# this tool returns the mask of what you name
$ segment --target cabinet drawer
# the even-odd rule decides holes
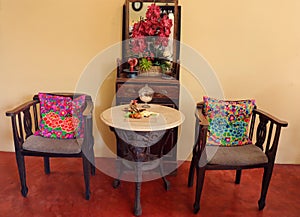
[[[148,86],[154,90],[154,94],[153,98],[163,98],[178,99],[179,95],[179,86],[177,85],[169,85],[163,84],[165,85],[159,84],[148,84]],[[117,84],[117,97],[133,98],[133,99],[138,97],[139,96],[138,92],[143,86],[144,88],[144,84],[124,84],[121,83]]]

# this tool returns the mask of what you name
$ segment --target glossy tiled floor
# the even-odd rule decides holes
[[[8,217],[31,216],[35,217],[60,216],[68,216],[126,217],[133,216],[134,184],[130,182],[122,182],[118,189],[113,189],[111,184],[114,179],[97,170],[96,176],[91,177],[91,189],[92,193],[90,201],[86,201],[83,194],[84,193],[81,159],[51,159],[52,173],[46,176],[43,172],[43,163],[41,159],[26,157],[27,175],[27,183],[30,190],[26,199],[21,196],[18,176],[14,153],[0,152],[0,217]],[[262,211],[258,211],[257,206],[260,190],[262,170],[252,170],[244,171],[240,185],[234,185],[234,171],[208,171],[206,176],[200,211],[197,215],[193,214],[192,207],[194,196],[194,188],[187,188],[187,179],[189,162],[185,162],[178,170],[178,174],[168,178],[171,183],[171,188],[167,193],[164,189],[160,179],[143,183],[142,187],[141,200],[143,211],[142,217],[186,217],[190,216],[207,217],[219,217],[223,216],[234,217],[300,217],[300,166],[290,165],[276,165],[268,194],[266,208]],[[109,166],[113,164],[112,160],[102,161]]]

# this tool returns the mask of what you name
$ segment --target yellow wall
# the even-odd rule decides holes
[[[181,0],[182,10],[182,27],[181,35],[183,43],[192,47],[202,54],[214,69],[221,84],[226,98],[236,99],[245,98],[255,98],[259,107],[289,122],[289,127],[283,130],[276,162],[281,163],[300,163],[300,141],[298,108],[300,104],[299,90],[300,76],[296,73],[300,72],[300,36],[299,19],[300,1],[296,0],[254,0],[250,1],[240,0],[216,0],[212,1],[196,0]],[[13,151],[12,137],[10,131],[10,120],[4,115],[5,111],[11,108],[38,91],[71,91],[75,88],[80,75],[91,59],[100,52],[121,40],[122,8],[124,0],[62,0],[58,1],[48,0],[0,0],[0,69],[1,77],[0,84],[1,88],[0,99],[0,150]],[[111,103],[114,89],[114,74],[110,74],[96,99],[96,114]],[[188,88],[195,100],[199,101],[204,93],[189,73],[181,73],[181,83]],[[193,121],[188,119],[186,125],[194,126]],[[184,96],[180,107],[186,108]],[[108,137],[113,143],[113,135],[107,132]]]

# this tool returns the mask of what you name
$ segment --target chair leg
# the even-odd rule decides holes
[[[235,184],[240,184],[242,170],[241,169],[237,169],[239,170],[236,170],[236,173]]]
[[[118,188],[120,185],[120,179],[122,175],[124,166],[122,161],[121,159],[117,159],[116,163],[116,167],[119,169],[118,172],[117,178],[114,179],[113,184],[113,188]]]
[[[44,170],[45,174],[50,174],[50,162],[49,157],[44,157]]]
[[[84,179],[85,185],[85,199],[88,200],[90,199],[90,176],[91,170],[90,172],[91,167],[90,166],[90,162],[88,160],[85,156],[82,156],[83,164]]]
[[[91,175],[94,176],[95,176],[96,170],[94,164],[91,163],[90,165],[91,167]]]
[[[197,165],[196,170],[196,188],[195,201],[193,206],[194,208],[194,214],[198,213],[200,209],[200,201],[203,187],[205,174],[205,168],[203,167],[198,167]]]
[[[188,179],[188,187],[192,187],[193,185],[194,176],[195,168],[195,160],[193,156],[191,163],[190,164]]]
[[[28,188],[26,184],[26,173],[24,157],[24,156],[20,154],[22,153],[16,152],[16,157],[18,169],[21,185],[21,193],[23,197],[26,197],[28,192]]]
[[[91,175],[94,176],[96,172],[95,163],[95,159],[94,150],[92,147],[90,152],[91,156],[90,162],[91,170]]]
[[[272,174],[273,168],[273,166],[275,165],[271,164],[264,168],[264,172],[263,176],[262,185],[261,194],[260,198],[258,202],[259,210],[263,210],[265,206],[265,202],[268,189]]]

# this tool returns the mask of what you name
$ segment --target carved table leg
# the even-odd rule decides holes
[[[137,162],[136,169],[136,187],[135,198],[134,215],[136,216],[140,216],[142,213],[142,209],[140,199],[141,188],[142,180],[142,167],[141,169],[142,164],[139,162]]]
[[[135,198],[136,196],[135,200],[134,213],[135,216],[140,216],[142,213],[142,209],[140,201],[141,184],[141,183],[142,182],[136,182],[136,193]]]
[[[170,182],[166,179],[163,168],[163,162],[160,162],[159,168],[160,166],[160,171],[162,178],[164,182],[165,191],[166,189],[168,191],[170,188]]]
[[[113,184],[113,188],[118,188],[120,184],[120,178],[123,172],[123,164],[121,159],[118,159],[116,163],[117,163],[117,168],[119,168],[118,174],[117,178],[114,179]]]
[[[113,188],[118,188],[120,185],[120,180],[118,179],[114,179],[113,184]]]
[[[153,168],[159,166],[158,164],[155,164],[151,167],[147,168],[147,163],[155,158],[150,154],[150,146],[158,143],[162,138],[167,139],[167,137],[164,137],[166,131],[137,132],[133,131],[119,130],[115,130],[115,133],[118,138],[123,141],[128,145],[127,148],[128,153],[124,157],[124,159],[128,160],[135,164],[134,168],[135,170],[135,181],[136,187],[135,191],[134,214],[135,216],[139,216],[142,214],[141,199],[140,197],[142,181],[142,171]],[[164,176],[163,168],[161,167],[161,171],[165,185],[165,189],[168,190],[170,186],[169,182],[168,182]],[[119,172],[119,177],[115,179],[113,185],[115,188],[119,186],[120,182],[119,178],[121,177]],[[162,146],[161,154],[155,157],[161,157],[163,154],[163,146]],[[121,166],[119,171],[122,171]],[[170,131],[169,133],[165,135],[170,135]],[[162,167],[162,162],[159,162],[161,165]],[[131,167],[130,165],[127,166]]]

